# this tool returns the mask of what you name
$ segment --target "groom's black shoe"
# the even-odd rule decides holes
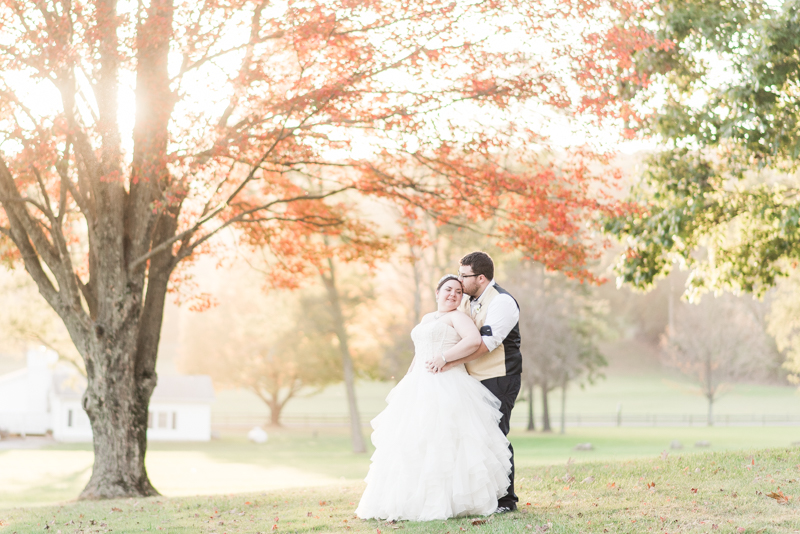
[[[500,506],[492,513],[497,514],[502,514],[511,512],[516,510],[516,507],[512,508],[504,506]]]

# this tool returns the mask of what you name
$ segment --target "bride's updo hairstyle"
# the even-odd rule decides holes
[[[436,288],[436,292],[438,292],[444,284],[451,280],[457,281],[462,288],[463,292],[463,284],[459,279],[457,275],[447,274],[440,279]]]

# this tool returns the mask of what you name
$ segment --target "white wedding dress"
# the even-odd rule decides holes
[[[438,374],[428,373],[424,363],[461,340],[453,327],[434,319],[430,313],[411,332],[416,351],[414,367],[387,396],[387,408],[370,422],[373,428],[372,441],[376,448],[366,480],[367,486],[355,513],[362,519],[408,520],[417,521],[438,520],[467,515],[489,515],[496,509],[498,499],[506,494],[511,466],[507,439],[498,427],[500,401],[477,380],[469,376],[463,365]]]

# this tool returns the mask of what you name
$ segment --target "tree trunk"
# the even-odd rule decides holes
[[[714,423],[713,418],[713,404],[715,393],[712,372],[713,374],[713,364],[710,352],[707,352],[706,363],[706,394],[708,401],[708,411],[707,426],[713,426]]]
[[[283,408],[291,397],[293,392],[290,390],[289,394],[282,402],[280,398],[280,390],[262,390],[258,385],[251,385],[250,388],[268,408],[270,411],[270,420],[269,425],[273,427],[281,427],[280,419]]]
[[[327,274],[321,273],[322,280],[326,288],[331,306],[335,332],[339,341],[339,345],[342,359],[344,381],[348,400],[351,434],[351,441],[353,452],[358,453],[365,453],[366,449],[362,431],[355,390],[355,373],[353,361],[349,348],[348,337],[343,313],[336,283],[334,264],[332,260],[328,259],[329,270]]]
[[[714,424],[713,407],[714,400],[713,396],[710,395],[706,398],[708,398],[708,413],[707,426],[713,426]]]
[[[129,344],[111,342],[104,349],[101,345],[87,359],[88,386],[83,398],[83,406],[89,417],[93,433],[94,463],[91,478],[79,498],[89,500],[159,495],[148,478],[144,462],[147,445],[148,404],[156,381],[155,375],[146,383],[137,385],[133,370],[133,351]]]
[[[567,385],[566,374],[562,380],[561,389],[561,404],[560,427],[560,434],[565,434],[566,404],[566,389]]]
[[[542,392],[542,409],[543,413],[542,430],[544,432],[552,432],[550,421],[548,399],[548,385],[546,381],[541,384]]]
[[[270,420],[269,425],[273,427],[281,427],[280,418],[282,410],[285,403],[280,402],[279,391],[271,391],[268,393],[268,397],[262,394],[260,390],[257,387],[253,388],[256,392],[256,393],[268,407],[270,411]]]
[[[282,409],[283,406],[278,402],[274,402],[270,404],[270,426],[274,427],[278,427],[282,426],[280,420]]]
[[[534,431],[535,429],[534,411],[533,406],[534,400],[533,393],[533,384],[529,382],[528,387],[528,420],[527,431]]]
[[[80,289],[89,309],[91,327],[86,331],[74,327],[74,321],[82,312],[79,299],[67,307],[51,304],[61,316],[85,361],[88,383],[82,402],[91,422],[95,457],[92,476],[79,498],[97,499],[158,495],[148,478],[144,463],[147,446],[147,429],[149,402],[157,381],[155,369],[167,287],[176,259],[169,250],[151,256],[148,264],[132,262],[175,235],[181,202],[176,201],[157,213],[151,207],[169,174],[166,159],[169,119],[173,103],[167,64],[173,13],[172,0],[152,0],[147,9],[147,18],[137,31],[137,113],[133,136],[132,180],[127,194],[122,179],[120,140],[116,118],[118,23],[115,0],[98,1],[99,27],[102,33],[102,72],[99,91],[103,145],[100,162],[93,160],[90,149],[83,152],[84,164],[91,168],[91,193],[88,204],[80,208],[87,218],[89,245],[89,281]]]

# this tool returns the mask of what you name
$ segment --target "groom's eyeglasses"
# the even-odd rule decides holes
[[[476,277],[481,275],[479,274],[466,275],[460,273],[457,275],[459,279],[462,279],[472,277]]]

